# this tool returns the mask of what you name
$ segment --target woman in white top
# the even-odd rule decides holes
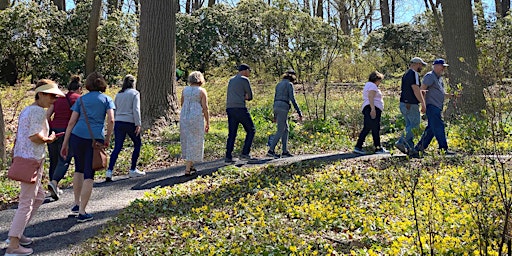
[[[369,81],[365,85],[363,91],[363,98],[362,111],[364,118],[364,123],[362,131],[360,132],[358,140],[354,149],[354,152],[360,154],[367,154],[362,148],[366,137],[371,130],[372,133],[373,141],[375,148],[375,153],[389,153],[385,148],[381,146],[380,139],[380,128],[381,114],[384,109],[384,103],[382,98],[382,94],[378,87],[385,76],[377,71],[373,71],[369,76]]]
[[[45,79],[38,81],[35,91],[35,99],[34,103],[23,109],[20,114],[15,144],[13,151],[13,157],[20,157],[26,159],[34,159],[40,162],[37,178],[35,183],[20,182],[19,204],[15,214],[8,234],[9,238],[7,242],[9,243],[5,255],[28,255],[33,253],[33,249],[22,247],[32,243],[32,239],[28,238],[23,235],[25,228],[32,217],[36,212],[45,199],[45,192],[42,186],[41,179],[42,178],[46,144],[51,143],[58,138],[53,131],[50,135],[49,132],[49,125],[46,116],[46,109],[50,107],[56,100],[58,96],[63,97],[65,96],[54,81]]]
[[[206,90],[202,86],[205,82],[204,78],[201,72],[195,71],[189,75],[188,79],[189,85],[183,89],[181,99],[180,126],[180,140],[182,152],[182,156],[186,161],[186,167],[185,174],[190,175],[197,170],[193,166],[194,163],[203,161],[204,151],[204,134],[209,132],[209,122],[208,99]]]

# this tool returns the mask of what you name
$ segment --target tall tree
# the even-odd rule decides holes
[[[65,11],[66,9],[65,0],[53,0],[53,3],[57,6],[58,10],[63,10]]]
[[[510,6],[511,0],[495,0],[495,2],[496,16],[502,18],[500,17],[504,17],[509,13],[510,9]]]
[[[380,8],[381,16],[382,26],[385,26],[390,24],[390,14],[389,1],[387,0],[380,0]]]
[[[455,99],[461,112],[467,114],[477,114],[487,105],[483,93],[483,80],[480,76],[478,70],[478,51],[476,46],[471,1],[463,0],[441,0],[443,21],[443,43],[446,53],[447,60],[450,65],[449,72],[450,83],[452,87],[459,84],[463,86],[461,99]],[[449,104],[448,114],[454,111],[454,104]]]
[[[323,0],[317,0],[316,16],[323,19]]]
[[[147,129],[156,124],[164,124],[175,119],[177,111],[177,102],[175,82],[176,80],[176,61],[175,57],[176,49],[176,24],[177,0],[141,0],[139,51],[138,78],[138,85],[141,95],[141,111],[143,122],[143,127]]]
[[[10,5],[10,0],[0,0],[0,10],[4,10],[7,9]]]
[[[86,52],[86,75],[87,75],[95,71],[96,67],[96,54],[98,38],[98,30],[100,19],[101,12],[101,8],[102,0],[93,0],[92,3],[91,16],[90,14],[88,33],[88,38]]]

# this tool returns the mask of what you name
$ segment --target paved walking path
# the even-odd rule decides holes
[[[36,215],[25,231],[25,235],[34,239],[34,243],[30,247],[34,249],[34,255],[69,255],[78,248],[83,241],[96,235],[101,228],[110,220],[117,215],[119,211],[129,205],[134,199],[143,197],[144,193],[157,186],[169,186],[186,182],[195,178],[199,175],[208,175],[226,165],[222,159],[195,165],[199,172],[191,176],[184,176],[184,166],[177,166],[159,170],[147,172],[147,176],[136,178],[128,178],[128,176],[116,176],[113,183],[106,183],[101,180],[95,182],[93,192],[86,211],[94,215],[94,220],[79,224],[70,210],[74,203],[72,189],[66,189],[57,202],[48,198],[38,211]],[[362,158],[374,158],[389,157],[389,154],[361,156],[351,153],[331,154],[303,155],[279,159],[261,159],[257,161],[251,161],[245,166],[266,165],[264,164],[284,165],[302,161],[332,161],[357,157]],[[6,239],[15,210],[15,207],[0,212],[0,247],[5,254],[6,243],[2,242]]]

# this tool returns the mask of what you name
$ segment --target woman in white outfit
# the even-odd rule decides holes
[[[180,138],[182,153],[182,157],[186,162],[186,167],[185,174],[190,175],[195,172],[194,163],[203,161],[204,151],[204,134],[208,132],[209,128],[209,122],[208,99],[206,90],[201,87],[205,82],[203,74],[198,71],[193,71],[188,78],[189,86],[185,87],[182,92],[181,101],[180,124]]]

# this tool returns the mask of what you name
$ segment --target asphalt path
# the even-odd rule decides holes
[[[199,176],[208,175],[227,165],[223,160],[204,162],[196,165],[198,172],[190,176],[184,176],[184,166],[178,166],[152,171],[148,171],[146,176],[131,179],[127,176],[114,176],[113,182],[95,181],[91,198],[87,207],[87,212],[93,214],[94,220],[82,223],[77,223],[75,216],[70,210],[74,204],[72,188],[65,189],[58,202],[48,197],[38,211],[27,227],[24,234],[34,239],[34,243],[28,247],[34,248],[34,255],[70,255],[78,249],[83,242],[96,235],[107,222],[116,216],[120,210],[128,206],[133,200],[143,197],[144,193],[158,186],[171,186],[189,181]],[[367,155],[363,156],[352,153],[303,155],[286,158],[274,159],[266,158],[251,160],[247,162],[238,161],[233,165],[241,167],[247,167],[270,164],[277,165],[285,165],[303,161],[323,161],[327,162],[351,158],[374,158],[389,157],[389,154],[377,155]],[[12,208],[0,211],[0,246],[3,254],[7,245],[4,241],[7,237],[11,222],[17,207],[13,206]]]

